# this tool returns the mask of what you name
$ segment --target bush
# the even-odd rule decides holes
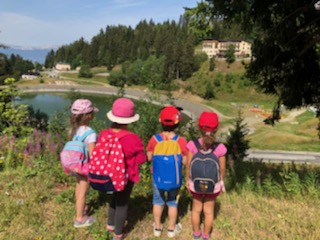
[[[79,73],[79,77],[82,78],[92,78],[93,74],[92,76],[91,70],[89,65],[85,64],[81,65],[81,67]]]

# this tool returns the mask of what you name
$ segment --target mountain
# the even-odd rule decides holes
[[[41,64],[44,64],[47,53],[53,49],[51,48],[29,48],[27,49],[10,47],[5,49],[0,49],[0,52],[6,54],[9,58],[11,54],[12,54],[21,56],[23,59],[32,61],[33,62],[37,62]]]

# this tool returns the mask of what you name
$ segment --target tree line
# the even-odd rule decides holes
[[[20,55],[11,54],[8,58],[4,53],[0,53],[0,85],[4,85],[4,80],[9,77],[12,77],[16,79],[20,79],[21,75],[29,72],[33,70],[38,68],[40,70],[40,68],[36,67],[40,64],[33,64],[32,61],[23,59]]]
[[[135,28],[121,25],[115,26],[108,26],[93,37],[90,43],[87,42],[82,38],[68,45],[64,45],[55,51],[50,51],[47,56],[45,62],[45,67],[49,68],[54,66],[58,62],[65,62],[70,63],[72,68],[79,66],[88,65],[91,67],[100,66],[106,66],[108,70],[112,70],[116,65],[125,63],[135,63],[135,65],[142,65],[138,62],[152,61],[160,67],[161,76],[164,82],[169,82],[173,79],[178,78],[187,79],[196,69],[194,50],[196,43],[193,34],[188,31],[187,24],[182,18],[179,22],[171,21],[167,21],[161,24],[155,24],[151,19],[148,23],[146,20],[140,21]]]
[[[112,70],[116,65],[120,64],[124,65],[120,74],[113,74],[109,80],[114,85],[120,86],[124,84],[149,84],[154,87],[168,86],[175,79],[180,79],[185,80],[198,70],[201,63],[207,59],[206,54],[195,54],[195,47],[203,40],[190,28],[191,18],[187,15],[180,17],[180,21],[166,21],[162,23],[155,24],[152,19],[151,21],[144,20],[140,21],[135,28],[121,25],[115,26],[108,26],[91,39],[90,43],[86,41],[82,38],[68,45],[64,45],[55,51],[50,51],[47,56],[45,62],[45,67],[49,68],[54,66],[58,62],[65,62],[70,63],[73,69],[79,66],[84,67],[106,66],[108,70]],[[216,33],[211,37],[229,36],[230,29],[225,29],[222,22],[217,22],[216,27]]]

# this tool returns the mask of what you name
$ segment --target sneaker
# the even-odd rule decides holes
[[[202,233],[202,240],[209,240],[210,238],[210,234],[206,235],[208,234]]]
[[[197,233],[195,232],[193,232],[193,240],[199,240],[200,239],[202,235],[201,230]]]
[[[168,230],[167,235],[169,238],[173,238],[174,237],[182,231],[182,226],[179,222],[178,225],[177,223],[174,230]]]
[[[114,232],[115,226],[111,225],[107,225],[106,228],[107,232],[111,233]]]
[[[125,238],[126,236],[126,234],[122,234],[118,235],[114,234],[112,240],[121,240]]]
[[[155,237],[160,237],[162,233],[163,229],[163,227],[162,227],[159,229],[155,228],[155,223],[153,223],[153,233]]]
[[[82,220],[83,221],[79,221],[75,220],[74,222],[74,226],[75,228],[79,228],[86,227],[91,225],[95,222],[95,218],[91,216],[84,216]]]

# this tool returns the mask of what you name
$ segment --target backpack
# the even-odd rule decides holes
[[[111,193],[123,190],[128,182],[128,174],[126,170],[126,164],[122,146],[119,140],[121,138],[132,133],[128,131],[123,130],[115,134],[110,134],[109,130],[103,130],[100,134],[96,145],[93,151],[92,157],[90,161],[89,168],[89,172],[88,176],[89,182],[92,188],[99,191],[107,193]]]
[[[67,174],[76,173],[83,175],[87,175],[88,173],[88,163],[89,157],[87,145],[82,141],[84,141],[86,137],[95,132],[95,131],[91,129],[89,130],[88,130],[80,136],[78,136],[74,135],[71,141],[68,141],[64,146],[64,147],[60,153],[60,159],[62,166],[64,170]]]
[[[215,148],[220,144],[218,142],[214,148],[209,150],[205,152],[201,150],[201,145],[197,139],[193,141],[199,151],[195,154],[194,154],[191,160],[190,167],[190,177],[189,186],[191,191],[196,193],[207,194],[211,194],[215,193],[220,190],[215,189],[216,184],[220,179],[220,172],[219,159],[214,153]]]
[[[176,189],[180,187],[182,183],[182,158],[181,149],[177,141],[180,136],[176,135],[172,139],[164,140],[160,134],[153,135],[158,143],[157,143],[155,147],[152,158],[152,162],[153,178],[155,185],[161,190],[169,191],[173,189]]]

